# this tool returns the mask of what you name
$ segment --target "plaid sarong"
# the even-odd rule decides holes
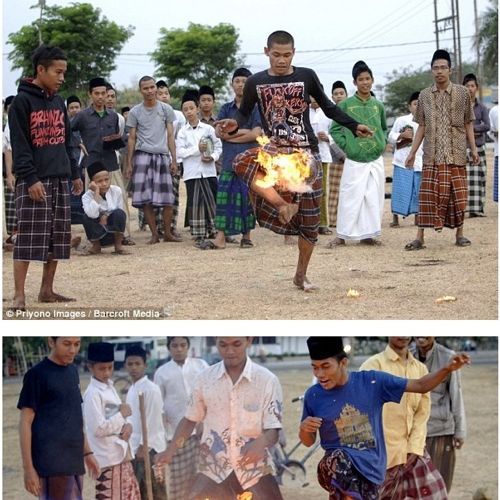
[[[8,189],[5,177],[3,181],[4,189],[4,217],[5,227],[7,234],[12,235],[16,228],[17,220],[16,216],[15,193]]]
[[[167,154],[152,154],[141,151],[136,151],[133,159],[134,169],[132,178],[133,183],[132,206],[139,208],[147,204],[159,207],[170,206],[174,204],[174,197],[172,183],[172,178],[169,167],[170,160]]]
[[[27,181],[17,181],[16,188],[16,212],[18,223],[18,234],[15,244],[13,255],[14,260],[25,261],[38,261],[47,262],[50,253],[53,260],[70,259],[71,224],[71,215],[69,181],[65,178],[54,177],[42,179],[46,194],[46,200],[42,202],[35,202],[29,197]]]
[[[219,177],[216,201],[216,211],[215,224],[217,229],[224,232],[225,235],[245,234],[255,228],[255,217],[249,195],[248,187],[239,179],[233,171],[228,171],[224,170]]]
[[[323,174],[322,183],[322,195],[320,207],[320,227],[328,227],[328,202],[329,190],[328,185],[329,177],[330,163],[322,162],[322,176]]]
[[[339,198],[340,188],[340,184],[343,170],[344,166],[344,163],[340,163],[338,164],[332,163],[329,170],[329,190],[328,205],[329,225],[335,227],[337,222],[337,210]]]
[[[456,459],[455,450],[453,443],[453,435],[444,435],[442,436],[426,437],[426,448],[434,465],[439,471],[445,483],[447,491],[450,492],[452,484]]]
[[[498,156],[495,156],[494,163],[494,168],[493,189],[493,200],[498,203]]]
[[[169,471],[168,500],[187,500],[189,490],[193,483],[197,472],[200,441],[195,434],[185,441],[184,446],[178,449],[168,467]]]
[[[471,154],[470,149],[467,149],[467,153],[468,161],[466,169],[467,169],[468,189],[468,202],[466,212],[479,215],[484,215],[484,210],[486,198],[486,175],[487,171],[486,156],[486,150],[484,145],[477,148],[480,161],[478,165],[473,165],[471,159]]]
[[[174,198],[173,213],[172,218],[171,229],[175,230],[177,227],[177,223],[179,211],[179,203],[180,195],[179,197],[180,179],[180,173],[176,173],[178,174],[172,176],[172,183]]]
[[[95,494],[96,500],[141,500],[140,490],[134,472],[131,462],[127,461],[117,465],[101,470],[101,475],[96,479]]]
[[[160,207],[152,207],[155,214],[156,225],[158,230],[162,230],[162,232],[164,228],[163,223],[163,209]],[[138,220],[139,230],[143,230],[147,224],[144,213],[143,209],[139,207],[138,212]]]
[[[444,227],[453,228],[461,227],[464,222],[464,214],[467,203],[467,195],[468,191],[465,167],[461,166],[441,164],[443,165],[424,165],[423,167],[419,198],[419,210],[417,218],[418,227],[440,230]]]
[[[317,243],[320,214],[320,206],[322,194],[322,176],[321,159],[318,153],[313,153],[316,163],[316,174],[311,186],[313,191],[299,194],[286,191],[277,191],[286,203],[295,203],[299,205],[298,213],[285,225],[279,219],[279,213],[277,209],[261,197],[251,192],[251,185],[260,168],[256,161],[257,154],[260,148],[256,147],[247,150],[235,157],[233,164],[234,171],[250,189],[251,197],[257,219],[260,226],[271,230],[276,233],[286,235],[298,235],[313,244]]]
[[[319,485],[329,492],[329,500],[342,500],[346,495],[350,497],[354,500],[378,500],[379,486],[371,482],[362,476],[354,466],[346,453],[339,448],[331,452],[327,452],[318,464],[317,471]]]
[[[208,178],[202,178],[192,179],[185,181],[187,196],[186,225],[190,226],[191,236],[204,238],[215,234],[215,221],[217,186],[217,177],[210,177]]]
[[[404,499],[408,498],[422,500],[446,500],[448,497],[446,487],[443,478],[432,462],[428,453],[424,451],[424,457],[419,457],[411,464],[406,464],[398,465],[387,470],[385,479],[380,491],[380,500],[385,500]]]
[[[421,181],[421,172],[394,165],[391,198],[391,212],[405,217],[409,215],[418,213],[418,200]]]
[[[62,476],[40,477],[41,487],[41,493],[39,500],[83,500],[83,476],[74,475],[72,476]]]

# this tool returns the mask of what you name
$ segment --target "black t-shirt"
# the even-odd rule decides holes
[[[330,101],[323,91],[319,80],[316,74],[311,68],[293,67],[293,71],[290,75],[280,76],[270,76],[267,70],[255,74],[249,77],[245,84],[243,99],[235,118],[240,126],[244,125],[257,103],[265,134],[273,137],[282,146],[310,147],[317,152],[318,140],[310,124],[309,113],[310,96],[314,97],[318,104],[327,116],[349,129],[355,134],[358,123]]]
[[[21,409],[24,407],[33,408],[35,415],[32,426],[32,458],[34,466],[39,475],[43,477],[66,475],[81,475],[85,473],[83,454],[84,437],[83,432],[82,398],[80,392],[78,371],[74,365],[64,366],[59,365],[46,358],[26,372],[17,407]]]

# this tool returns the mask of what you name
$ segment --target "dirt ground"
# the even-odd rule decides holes
[[[474,492],[480,487],[487,488],[489,498],[498,499],[498,379],[497,364],[474,364],[463,371],[463,387],[467,419],[468,435],[463,449],[457,453],[457,460],[453,487],[449,498],[455,500],[470,500]],[[33,498],[24,491],[18,439],[18,423],[19,413],[16,407],[21,385],[19,380],[11,380],[3,382],[3,500],[21,500]],[[311,382],[311,372],[308,367],[276,370],[284,391],[284,426],[287,438],[288,449],[296,443],[301,411],[300,403],[291,403],[292,398],[302,394]],[[302,500],[306,498],[313,500],[327,499],[326,494],[317,483],[315,471],[316,466],[322,455],[319,449],[306,463],[307,473],[306,480],[309,484],[303,487],[299,485],[282,489],[284,500]],[[93,499],[93,483],[87,476],[84,481],[85,491],[85,499]],[[82,391],[88,383],[88,375],[82,375]],[[297,458],[301,459],[306,449],[302,446],[297,452]]]
[[[189,233],[183,230],[183,243],[163,243],[151,246],[145,245],[150,233],[137,231],[137,210],[132,209],[132,235],[138,245],[129,248],[132,256],[111,256],[111,249],[104,249],[104,255],[87,257],[76,254],[67,262],[60,264],[56,278],[56,290],[79,300],[75,304],[57,309],[68,314],[84,314],[86,318],[95,318],[95,308],[130,317],[130,313],[115,312],[138,307],[146,311],[153,310],[163,318],[187,320],[192,319],[309,319],[340,320],[390,319],[493,320],[498,319],[498,219],[497,204],[492,201],[492,152],[488,149],[488,167],[486,217],[465,220],[465,235],[471,239],[473,245],[463,249],[454,245],[454,232],[445,229],[441,235],[427,230],[426,239],[427,250],[406,252],[403,246],[415,237],[413,217],[403,220],[400,228],[390,228],[390,200],[386,200],[381,241],[384,245],[371,248],[352,243],[343,248],[328,249],[324,246],[332,237],[322,235],[312,257],[308,275],[321,289],[307,295],[292,285],[297,257],[297,247],[284,245],[282,237],[260,227],[253,233],[254,249],[240,249],[238,245],[230,245],[223,251],[201,251],[193,247]],[[28,309],[53,319],[53,306],[36,302],[41,277],[42,265],[32,263],[26,283]],[[4,315],[13,293],[12,254],[7,252],[3,257],[3,279]],[[457,301],[438,304],[435,299],[444,296],[453,296]],[[346,294],[350,287],[360,292],[359,298],[348,298]],[[386,174],[392,176],[391,157],[386,155]],[[185,192],[182,184],[181,215],[185,214]],[[73,226],[75,235],[84,235],[82,226]]]

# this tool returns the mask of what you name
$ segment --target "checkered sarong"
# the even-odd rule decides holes
[[[202,178],[192,179],[185,181],[187,196],[186,225],[190,226],[191,235],[197,238],[199,237],[204,238],[215,234],[215,224],[217,181],[217,177],[210,177],[208,178]]]
[[[428,453],[426,451],[423,457],[418,457],[414,463],[398,465],[387,470],[385,479],[380,491],[380,500],[404,499],[408,498],[422,500],[446,500],[448,497],[446,487],[443,478],[432,462]]]
[[[15,244],[13,256],[14,260],[25,261],[38,261],[47,262],[50,253],[53,260],[70,259],[71,224],[71,215],[69,181],[65,178],[54,177],[42,179],[46,194],[46,202],[35,202],[29,197],[27,181],[17,181],[16,188],[16,212],[18,223],[18,234]]]
[[[279,191],[280,196],[288,203],[296,203],[300,206],[297,213],[286,225],[279,221],[279,213],[277,209],[261,197],[254,194],[251,190],[252,183],[260,168],[256,161],[257,155],[260,148],[256,147],[247,150],[237,156],[233,162],[233,168],[236,173],[250,189],[252,201],[254,205],[255,213],[260,226],[271,230],[276,233],[286,235],[298,235],[313,244],[317,242],[320,217],[320,206],[322,195],[322,176],[321,159],[318,153],[313,153],[316,163],[317,173],[312,184],[312,191],[300,194],[286,191]]]
[[[4,198],[5,220],[5,227],[7,234],[12,235],[16,228],[17,220],[16,216],[15,199],[15,193],[8,189],[5,177],[3,181],[4,187]]]
[[[133,184],[132,205],[137,208],[142,207],[147,204],[159,207],[170,206],[174,204],[174,197],[172,183],[172,177],[169,168],[169,157],[165,154],[153,154],[140,151],[136,151],[133,160],[134,168],[132,180]]]
[[[493,189],[493,200],[498,203],[498,156],[495,156],[494,163],[494,168]]]
[[[486,174],[487,170],[486,159],[486,152],[485,145],[477,148],[480,161],[478,165],[472,165],[471,154],[470,149],[467,149],[467,155],[468,161],[466,169],[467,169],[468,189],[468,200],[466,212],[474,214],[484,215],[484,211],[486,196]]]
[[[177,223],[179,211],[179,203],[180,195],[179,197],[180,179],[180,173],[175,174],[177,175],[172,175],[172,183],[174,198],[173,213],[172,218],[171,229],[175,230],[177,227]]]
[[[421,172],[394,165],[391,199],[391,212],[405,217],[411,214],[418,213],[418,202],[421,179]]]
[[[341,500],[347,496],[355,500],[378,500],[378,495],[379,487],[362,476],[354,466],[346,453],[343,450],[338,449],[326,453],[317,466],[318,481],[321,487],[329,492],[329,500]]]
[[[337,163],[339,164],[331,163],[329,171],[329,190],[328,205],[329,225],[335,227],[337,222],[337,210],[339,198],[340,188],[340,184],[343,170],[344,166],[344,163]]]
[[[468,191],[465,167],[461,166],[441,164],[443,165],[423,165],[419,199],[419,210],[417,221],[419,227],[440,230],[444,227],[453,228],[461,227],[464,222],[464,214],[467,203],[467,197]]]
[[[193,483],[197,473],[200,441],[195,434],[185,441],[184,446],[178,449],[169,465],[168,500],[187,500],[189,490]]]

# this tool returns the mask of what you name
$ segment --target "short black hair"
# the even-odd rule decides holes
[[[36,78],[37,74],[37,69],[40,64],[46,69],[52,65],[53,61],[58,60],[62,60],[67,61],[67,57],[65,53],[58,47],[42,44],[33,52],[32,59],[33,69],[33,73]]]
[[[294,48],[294,39],[291,34],[283,30],[279,30],[272,33],[268,36],[267,43],[267,48],[270,48],[273,44],[277,44],[282,45],[291,44]]]
[[[133,356],[141,357],[143,359],[144,363],[146,363],[147,355],[147,353],[145,349],[144,349],[140,346],[131,346],[126,349],[125,356],[125,361],[128,357]]]
[[[468,82],[473,81],[475,82],[476,86],[480,86],[479,85],[476,75],[472,73],[468,73],[470,74],[466,74],[463,79],[463,85],[465,86]]]
[[[167,84],[164,80],[158,80],[156,83],[157,88],[169,88]]]
[[[10,104],[11,104],[15,97],[14,95],[11,95],[6,98],[5,97],[4,104],[4,111],[7,112],[7,109]]]
[[[148,75],[142,76],[138,83],[139,87],[140,90],[141,88],[141,86],[143,82],[153,80],[151,81],[155,81],[156,80],[152,77]]]
[[[130,107],[129,106],[125,106],[121,108],[121,114],[125,113],[126,112],[130,111]]]
[[[178,337],[166,337],[167,343],[167,348],[170,349],[171,342],[174,341],[172,340]],[[181,337],[179,338],[184,338],[187,342],[188,343],[188,347],[190,347],[190,338],[188,337]]]

